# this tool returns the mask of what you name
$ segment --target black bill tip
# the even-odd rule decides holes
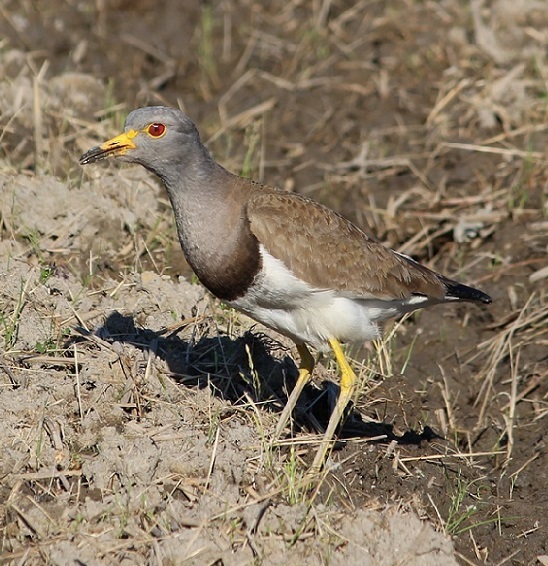
[[[79,162],[81,165],[85,165],[97,162],[104,159],[108,156],[108,152],[100,147],[102,146],[97,146],[92,148],[86,152],[79,158]]]

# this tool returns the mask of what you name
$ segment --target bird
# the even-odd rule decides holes
[[[128,114],[122,134],[92,148],[80,157],[80,164],[85,165],[113,157],[122,162],[139,164],[157,176],[164,185],[173,209],[178,236],[185,258],[201,283],[220,300],[293,341],[300,358],[297,380],[277,423],[274,439],[281,437],[303,389],[311,378],[316,360],[309,349],[322,353],[332,351],[340,372],[339,393],[311,467],[312,472],[321,470],[332,448],[336,431],[354,394],[358,379],[340,346],[345,343],[363,343],[381,337],[383,321],[418,309],[444,303],[467,302],[489,304],[492,298],[482,291],[451,279],[386,246],[333,210],[305,196],[273,187],[233,174],[218,163],[202,142],[197,127],[188,115],[178,109],[162,106],[149,106],[134,110]]]

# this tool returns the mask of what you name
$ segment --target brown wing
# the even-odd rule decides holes
[[[250,195],[247,211],[251,230],[269,253],[284,263],[296,276],[318,289],[333,289],[363,298],[404,299],[413,294],[420,294],[441,299],[445,294],[445,286],[434,272],[397,254],[360,230],[342,216],[316,202],[296,194],[264,188]]]

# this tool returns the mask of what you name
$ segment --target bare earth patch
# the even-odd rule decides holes
[[[23,3],[8,0],[0,10],[0,299],[0,498],[1,562],[17,564],[254,564],[548,564],[546,448],[548,312],[547,294],[547,69],[548,20],[543,2],[380,2],[256,3],[236,0],[215,4],[138,1],[88,5],[57,1]],[[336,392],[337,374],[329,358],[320,363],[315,386],[304,391],[293,433],[276,446],[270,440],[278,415],[297,374],[290,343],[219,304],[196,283],[182,258],[165,194],[147,173],[136,168],[96,167],[83,173],[76,160],[82,151],[118,132],[129,109],[143,104],[180,104],[196,121],[211,150],[227,168],[324,201],[390,245],[445,273],[485,289],[496,300],[490,308],[431,309],[390,327],[383,342],[350,352],[364,383],[324,475],[312,489],[302,480]]]
[[[117,556],[125,563],[143,563],[153,559],[161,563],[238,564],[253,562],[256,556],[269,563],[308,558],[315,561],[329,557],[330,563],[356,562],[373,565],[387,559],[413,564],[455,564],[451,541],[413,514],[392,507],[381,511],[358,508],[350,512],[339,505],[305,504],[304,488],[297,481],[267,479],[273,470],[266,462],[274,457],[265,435],[275,421],[252,402],[235,408],[224,396],[219,384],[231,380],[233,371],[245,372],[252,378],[243,347],[195,312],[211,313],[210,301],[200,287],[149,272],[120,282],[110,281],[92,292],[75,281],[75,276],[62,268],[31,266],[15,258],[1,266],[3,324],[11,330],[10,346],[4,358],[0,439],[5,447],[1,467],[4,558],[34,563],[43,562],[100,564]],[[213,348],[221,352],[216,374],[202,372],[202,389],[190,390],[178,382],[199,382],[199,366],[209,369]],[[173,325],[175,311],[177,318],[190,321],[174,338],[164,338],[159,331]],[[48,177],[39,177],[44,187],[54,180]]]

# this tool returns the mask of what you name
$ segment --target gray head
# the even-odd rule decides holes
[[[175,172],[197,159],[201,155],[210,159],[208,152],[201,144],[199,134],[194,124],[189,117],[179,110],[160,106],[137,108],[127,116],[123,133],[87,151],[80,159],[81,164],[93,163],[109,157],[114,157],[126,162],[139,163],[162,178],[169,177],[171,171]]]

